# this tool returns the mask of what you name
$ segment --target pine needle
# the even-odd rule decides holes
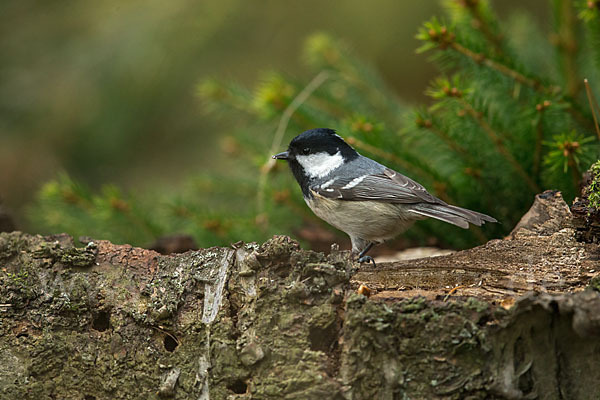
[[[585,78],[584,81],[587,96],[590,107],[592,114],[597,135],[600,141],[600,128],[598,122],[597,111],[600,115],[600,108],[592,92],[587,78]]]

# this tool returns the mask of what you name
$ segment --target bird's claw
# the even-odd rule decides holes
[[[371,256],[365,255],[358,259],[358,262],[362,264],[363,263],[372,263],[374,268],[376,265],[374,260]]]

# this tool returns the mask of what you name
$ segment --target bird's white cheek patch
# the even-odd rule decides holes
[[[343,157],[339,151],[333,155],[326,152],[315,153],[317,154],[305,155],[299,155],[295,158],[302,167],[307,175],[312,178],[322,178],[343,164]]]

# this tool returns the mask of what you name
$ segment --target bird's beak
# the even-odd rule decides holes
[[[274,159],[288,160],[289,158],[289,154],[287,151],[283,151],[285,152],[282,152],[272,156],[273,160]]]

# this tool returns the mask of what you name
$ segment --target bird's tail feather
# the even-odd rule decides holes
[[[487,215],[470,210],[450,205],[433,204],[427,203],[423,203],[417,205],[412,209],[410,211],[417,214],[437,219],[460,227],[466,229],[469,227],[469,223],[480,226],[486,222],[497,222],[496,219]]]

